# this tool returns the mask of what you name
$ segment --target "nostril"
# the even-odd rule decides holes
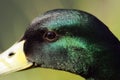
[[[13,52],[12,52],[7,55],[10,57],[11,57],[16,54]]]

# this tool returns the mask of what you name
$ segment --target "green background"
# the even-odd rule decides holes
[[[26,28],[33,19],[44,12],[52,9],[61,8],[71,8],[76,9],[83,10],[90,13],[94,15],[107,25],[112,32],[120,39],[120,0],[0,0],[0,52],[1,52],[8,48],[18,40],[19,40],[22,35],[23,35]],[[0,80],[80,80],[80,77],[69,73],[53,70],[46,69],[42,69],[36,68],[38,69],[33,69],[25,71],[13,73],[8,75],[0,76]],[[82,78],[81,80],[83,80]]]

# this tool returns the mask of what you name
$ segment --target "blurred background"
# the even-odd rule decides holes
[[[59,8],[63,8],[76,9],[83,10],[90,13],[94,15],[107,25],[112,32],[120,39],[120,8],[120,0],[0,0],[0,52],[1,52],[8,48],[18,40],[19,40],[24,33],[25,30],[28,25],[34,18],[48,10]],[[79,76],[64,72],[53,70],[45,69],[41,69],[37,68],[39,69],[33,69],[25,71],[13,73],[8,75],[2,76],[1,75],[0,80],[39,80],[85,80],[80,77]]]

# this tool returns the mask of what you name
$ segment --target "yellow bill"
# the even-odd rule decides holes
[[[23,48],[25,41],[24,39],[23,41],[16,43],[10,48],[4,52],[0,54],[0,75],[3,74],[5,74],[13,72],[24,69],[28,67],[32,66],[32,63],[28,62],[28,61],[24,53]]]

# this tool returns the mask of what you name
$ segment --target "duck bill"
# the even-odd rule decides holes
[[[0,54],[0,75],[6,74],[17,71],[25,69],[33,65],[32,64],[32,63],[29,62],[26,57],[23,49],[25,41],[24,39],[23,41],[21,41],[17,43],[14,44],[14,45],[4,52]]]

